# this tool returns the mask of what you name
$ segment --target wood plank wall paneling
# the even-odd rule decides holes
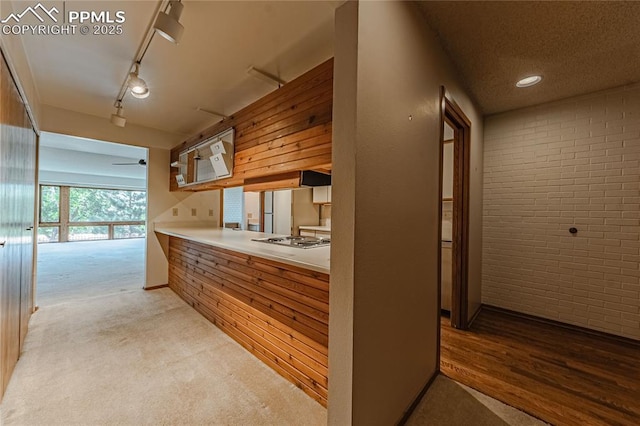
[[[169,238],[169,287],[199,312],[262,361],[323,405],[327,404],[328,374],[328,326],[329,304],[329,275],[299,268],[269,260],[174,237]]]
[[[0,243],[4,243],[0,248],[0,400],[1,400],[19,356],[27,332],[28,322],[33,309],[32,283],[33,279],[34,220],[35,190],[36,135],[33,130],[29,116],[3,56],[0,60],[0,204],[3,208],[0,214]]]
[[[282,182],[276,175],[294,171],[306,170],[331,169],[333,82],[333,58],[234,114],[227,119],[190,138],[172,150],[171,161],[177,161],[179,152],[195,145],[212,136],[232,127],[236,129],[233,177],[217,181],[193,185],[187,188],[179,189],[175,180],[178,170],[172,167],[170,175],[170,187],[171,191],[182,190],[209,190],[224,187],[240,186],[250,179],[274,175],[274,180]]]

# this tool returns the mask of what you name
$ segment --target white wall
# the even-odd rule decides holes
[[[313,188],[300,188],[292,191],[292,206],[291,210],[292,222],[292,231],[294,235],[299,235],[299,226],[306,225],[319,225],[320,221],[320,205],[313,204]]]
[[[471,295],[476,305],[479,301],[482,183],[482,118],[455,78],[455,72],[414,4],[407,2],[349,2],[337,9],[335,46],[332,196],[332,223],[329,367],[329,424],[386,425],[395,424],[437,370],[439,303],[438,299],[440,174],[440,86],[444,85],[472,122],[471,147],[471,215],[470,256]]]
[[[244,226],[246,229],[246,225],[249,221],[253,223],[260,223],[260,192],[245,192],[244,197],[245,215]]]
[[[640,340],[640,84],[628,86],[488,117],[485,124],[483,302],[492,305]],[[567,230],[576,226],[578,233],[573,235]]]
[[[102,141],[108,141],[137,146],[170,149],[179,144],[187,135],[174,134],[150,128],[129,123],[123,128],[115,126],[110,123],[110,117],[100,117],[63,109],[46,105],[41,105],[42,122],[41,126],[43,131],[66,135],[79,136]]]
[[[168,165],[170,161],[170,151],[156,148],[150,148],[148,164],[148,190],[147,194],[148,212],[146,260],[146,280],[145,287],[152,287],[167,284],[168,280],[168,239],[166,235],[156,234],[153,230],[153,223],[171,223],[183,225],[203,225],[213,227],[218,227],[220,195],[220,190],[194,193],[178,192],[168,192],[168,186],[170,171]],[[173,215],[176,208],[177,215]]]

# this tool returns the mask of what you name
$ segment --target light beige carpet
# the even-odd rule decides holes
[[[326,410],[300,390],[259,361],[180,299],[169,288],[147,292],[137,290],[44,307],[33,315],[23,354],[17,365],[1,406],[0,425],[252,425],[326,425]]]
[[[38,244],[36,304],[41,307],[53,305],[91,296],[109,294],[136,289],[141,289],[144,285],[144,268],[145,238],[131,239]]]

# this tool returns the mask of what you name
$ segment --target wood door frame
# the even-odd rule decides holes
[[[469,238],[469,187],[470,165],[470,144],[471,122],[459,106],[453,99],[444,86],[441,86],[440,165],[440,187],[442,192],[442,177],[443,169],[442,158],[445,122],[454,130],[453,207],[452,230],[452,267],[452,283],[451,324],[455,329],[468,329],[468,290]],[[442,215],[442,193],[440,199],[440,216]],[[442,217],[440,217],[440,235],[442,231]],[[441,270],[441,253],[439,266]],[[441,280],[441,271],[439,276]]]

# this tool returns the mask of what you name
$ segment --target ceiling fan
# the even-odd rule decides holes
[[[146,166],[147,164],[145,160],[144,159],[140,159],[138,162],[124,163],[112,163],[112,165],[122,166],[123,165],[135,165]]]

